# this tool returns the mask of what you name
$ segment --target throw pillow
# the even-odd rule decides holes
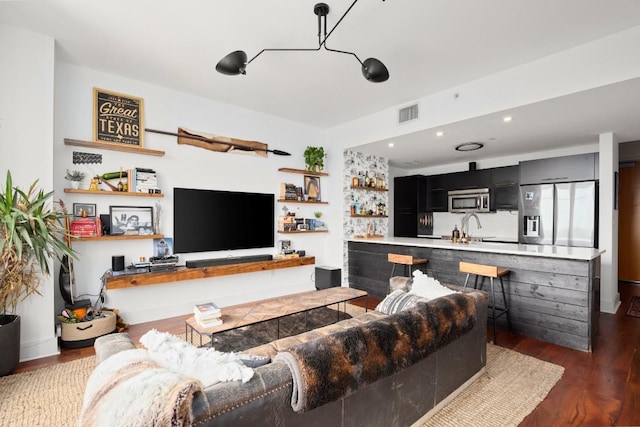
[[[246,383],[253,375],[253,370],[243,364],[242,360],[235,353],[224,353],[216,351],[212,348],[199,348],[192,345],[171,334],[151,329],[140,338],[140,343],[145,346],[151,359],[160,366],[190,377],[199,379],[205,388],[219,382],[241,380]]]
[[[427,299],[433,299],[457,292],[441,285],[439,281],[433,278],[428,276],[419,270],[417,270],[413,273],[414,277],[410,292],[408,293],[414,294]]]
[[[414,307],[416,303],[420,300],[420,296],[413,294],[407,293],[401,290],[396,290],[388,295],[384,300],[379,303],[375,310],[387,314],[391,314]]]

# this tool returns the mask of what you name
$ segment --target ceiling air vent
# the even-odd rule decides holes
[[[418,104],[413,105],[399,110],[398,123],[401,124],[409,121],[416,120],[419,116]]]

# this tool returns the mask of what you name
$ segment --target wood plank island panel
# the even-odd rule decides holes
[[[179,267],[174,271],[169,271],[134,274],[118,276],[111,276],[106,279],[106,286],[108,290],[152,285],[157,284],[199,279],[229,275],[296,267],[315,264],[315,257],[311,256],[294,258],[284,259],[276,259],[268,261],[263,261],[194,268]]]
[[[589,351],[597,334],[600,296],[600,257],[582,260],[472,251],[469,247],[459,251],[454,245],[449,249],[414,246],[349,241],[348,246],[349,286],[368,291],[371,296],[382,298],[387,294],[392,265],[387,262],[387,253],[405,254],[428,259],[426,266],[427,273],[445,284],[463,285],[467,274],[459,272],[459,262],[464,261],[481,264],[496,265],[512,271],[505,279],[505,292],[510,308],[511,332],[584,351]],[[507,319],[502,315],[497,323],[501,330],[507,330]],[[482,289],[489,290],[488,278]],[[502,298],[497,296],[499,306]]]

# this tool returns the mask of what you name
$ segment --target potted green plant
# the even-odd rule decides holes
[[[79,188],[80,183],[86,176],[86,174],[80,171],[76,170],[70,171],[67,168],[66,172],[65,179],[70,181],[71,185],[72,188],[77,189]]]
[[[55,256],[60,257],[64,254],[75,257],[74,252],[65,242],[65,228],[63,222],[66,214],[50,205],[53,192],[46,193],[42,190],[36,188],[38,180],[33,183],[27,192],[13,186],[11,174],[7,171],[5,190],[0,190],[0,349],[0,377],[9,374],[16,368],[19,361],[20,339],[20,317],[15,314],[18,303],[33,294],[40,294],[38,289],[43,275],[48,276],[51,272],[50,257]]]
[[[324,168],[324,161],[325,153],[323,147],[316,147],[308,146],[304,152],[305,166],[306,170],[318,172]]]

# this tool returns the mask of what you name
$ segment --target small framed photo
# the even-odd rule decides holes
[[[167,237],[160,239],[153,239],[154,251],[154,258],[159,259],[170,257],[173,255],[173,239],[169,237]]]
[[[96,204],[73,203],[73,216],[78,217],[96,217]]]
[[[110,206],[110,220],[111,226],[110,235],[154,235],[153,218],[153,207],[125,206]]]
[[[321,201],[320,184],[320,178],[316,176],[308,175],[304,175],[304,182],[305,198],[309,201]]]

